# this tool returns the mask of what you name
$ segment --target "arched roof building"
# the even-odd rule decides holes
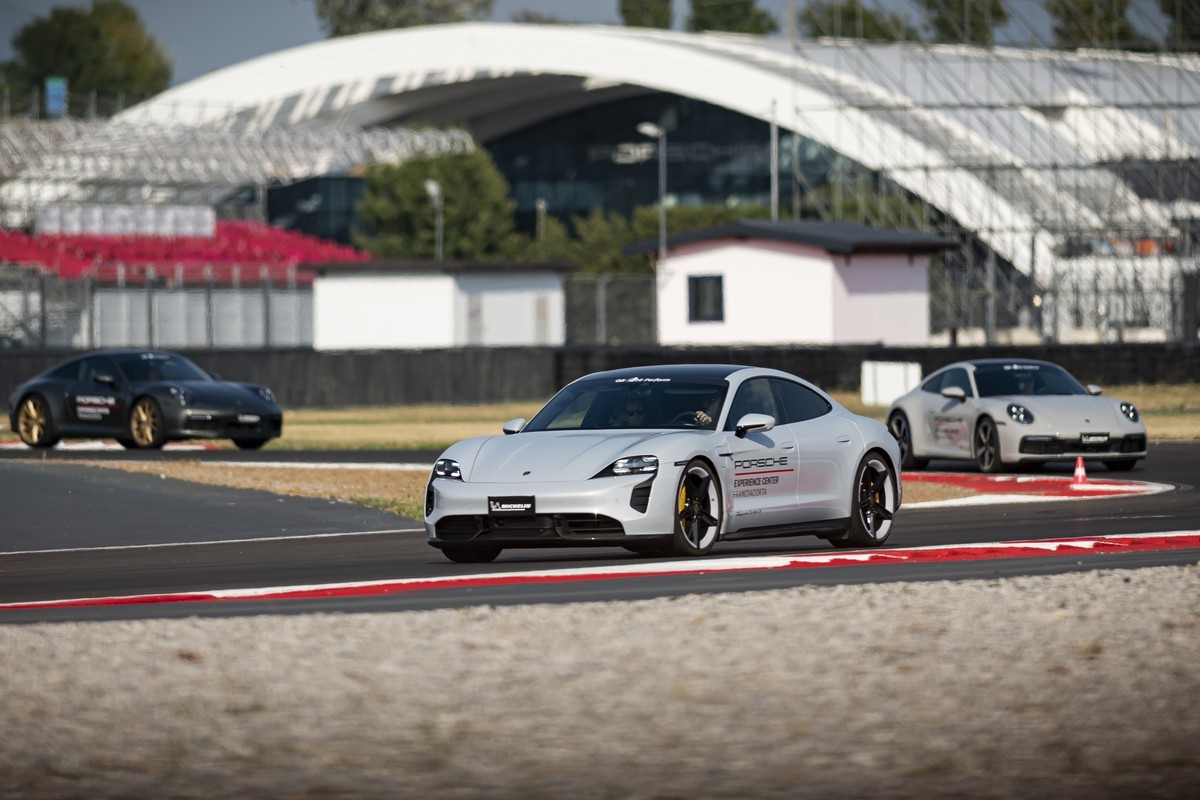
[[[464,126],[489,149],[512,185],[519,211],[530,215],[541,200],[563,216],[598,207],[620,210],[657,202],[656,143],[637,132],[637,121],[652,121],[666,131],[669,203],[779,203],[782,217],[851,209],[860,221],[908,228],[931,220],[966,237],[968,256],[1032,287],[1030,298],[1101,276],[1112,291],[1124,294],[1124,279],[1165,284],[1190,264],[1192,228],[1200,201],[1200,57],[1111,51],[1054,51],[943,45],[783,39],[598,26],[468,23],[404,29],[332,39],[256,58],[190,81],[124,113],[123,123],[268,130],[324,126]]]

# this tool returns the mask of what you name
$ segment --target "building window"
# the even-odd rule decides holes
[[[689,276],[688,284],[689,322],[719,322],[724,320],[723,307],[723,276]]]

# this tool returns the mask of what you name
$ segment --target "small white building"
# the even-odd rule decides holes
[[[658,339],[664,345],[755,344],[833,344],[882,342],[889,345],[927,345],[929,338],[928,264],[931,253],[958,246],[954,240],[913,231],[881,229],[852,223],[835,222],[742,220],[734,223],[671,237],[657,271]],[[658,242],[645,241],[627,248],[628,253],[656,251]]]
[[[560,345],[565,341],[564,298],[564,276],[571,268],[566,265],[487,262],[373,261],[318,265],[313,268],[313,348],[319,350],[382,349],[413,349],[470,346],[515,346]]]

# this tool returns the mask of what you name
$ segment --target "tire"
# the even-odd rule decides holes
[[[129,429],[130,437],[135,449],[160,449],[165,442],[164,419],[162,412],[157,402],[152,397],[140,397],[132,406],[129,419]]]
[[[1102,462],[1109,471],[1118,472],[1124,472],[1132,470],[1137,463],[1137,459],[1127,459],[1125,460],[1107,460]]]
[[[723,501],[719,479],[707,462],[694,458],[683,470],[676,492],[677,497],[673,536],[670,552],[675,555],[689,557],[706,555],[710,552],[719,536],[723,511]]]
[[[883,545],[890,536],[898,496],[896,477],[884,456],[875,450],[864,455],[856,469],[852,492],[850,521],[845,535],[829,538],[830,543],[835,547],[877,547]]]
[[[59,437],[55,434],[53,420],[47,403],[42,396],[31,393],[20,402],[17,418],[17,432],[22,442],[30,447],[42,449],[52,447],[59,442]]]
[[[503,550],[500,546],[492,545],[480,545],[462,546],[458,546],[441,548],[444,556],[453,562],[466,564],[489,563],[495,560]]]
[[[241,439],[235,438],[233,441],[237,448],[243,450],[257,450],[262,448],[268,440],[264,439]]]
[[[902,412],[897,412],[889,419],[888,426],[899,445],[901,453],[901,469],[918,471],[924,469],[929,463],[928,459],[914,457],[910,424],[906,415]]]
[[[995,474],[1003,471],[1004,467],[1001,457],[1001,452],[998,432],[994,421],[989,417],[984,416],[980,419],[976,427],[974,441],[974,449],[975,460],[981,472],[987,474]]]

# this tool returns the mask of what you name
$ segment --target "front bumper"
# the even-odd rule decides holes
[[[214,439],[270,439],[282,436],[282,413],[240,412],[194,409],[187,409],[182,412],[177,422],[177,431],[173,435],[189,438]]]
[[[1083,442],[1081,437],[1033,436],[1022,437],[1019,444],[1019,460],[1024,462],[1033,461],[1073,461],[1080,457],[1097,460],[1124,460],[1144,458],[1147,453],[1147,438],[1145,434],[1134,434],[1120,437],[1111,437],[1105,442]]]
[[[669,538],[673,531],[670,509],[670,491],[654,491],[654,487],[663,485],[663,479],[642,475],[633,475],[574,482],[516,483],[473,483],[447,479],[432,480],[427,487],[425,524],[428,544],[437,547],[470,543],[514,547],[614,545],[634,541],[643,543],[656,538]],[[532,498],[533,507],[526,513],[497,513],[489,511],[489,498]]]

